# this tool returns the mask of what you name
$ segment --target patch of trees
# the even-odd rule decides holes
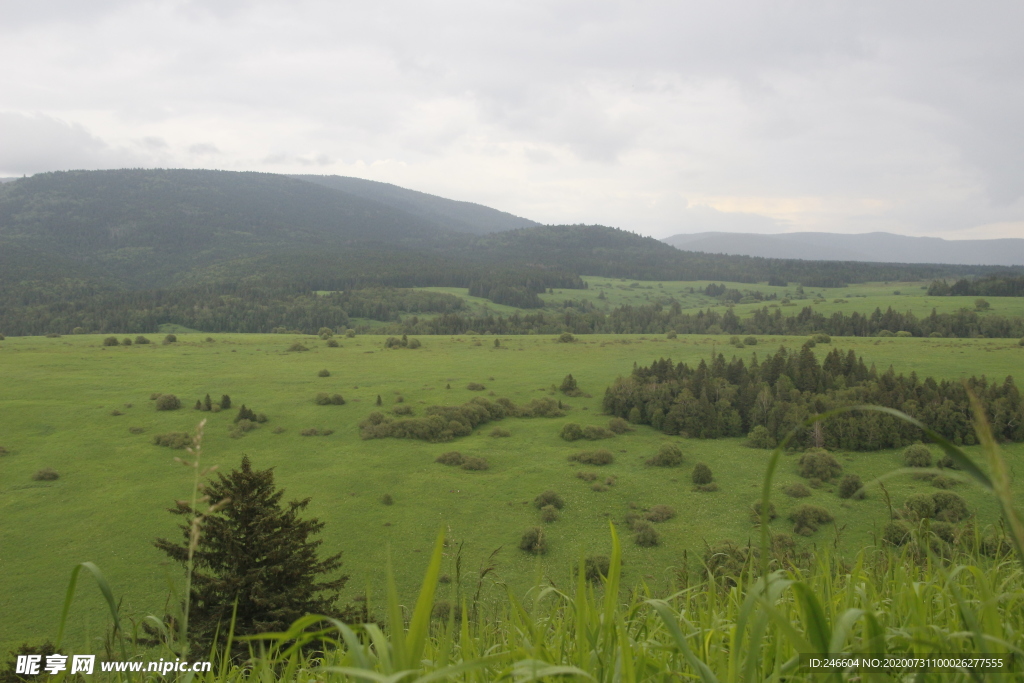
[[[1024,277],[1002,276],[993,276],[974,280],[960,279],[951,285],[944,280],[936,280],[932,282],[927,291],[928,296],[981,296],[1004,297],[1019,297],[1024,296]]]
[[[647,424],[667,434],[703,438],[750,436],[767,444],[778,441],[812,415],[847,406],[870,404],[898,409],[914,417],[957,444],[974,444],[968,389],[979,397],[998,440],[1024,441],[1024,402],[1011,376],[1001,381],[972,377],[965,383],[895,373],[891,365],[884,373],[865,365],[862,357],[833,348],[820,363],[808,344],[797,351],[781,348],[760,362],[755,354],[749,366],[736,357],[729,361],[720,353],[708,364],[704,359],[695,367],[663,359],[635,369],[629,377],[620,377],[606,390],[603,405],[605,412],[635,424]],[[851,450],[872,450],[903,447],[921,440],[924,435],[914,426],[890,416],[875,412],[843,413],[811,428],[800,428],[793,446]],[[830,463],[820,458],[808,458],[808,476],[826,480],[838,475]]]
[[[530,403],[517,406],[508,398],[498,398],[494,402],[480,396],[460,406],[428,406],[423,417],[394,418],[379,411],[374,411],[360,423],[360,434],[363,439],[384,438],[406,438],[437,442],[445,442],[461,436],[467,436],[478,426],[507,417],[560,417],[566,414],[559,402],[549,398],[533,399]]]

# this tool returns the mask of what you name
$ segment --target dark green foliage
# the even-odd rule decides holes
[[[710,468],[706,463],[698,462],[695,465],[691,475],[692,482],[699,486],[711,484],[713,480],[712,472]]]
[[[622,434],[631,431],[633,431],[628,422],[622,418],[614,417],[609,422],[608,429],[615,434]]]
[[[752,336],[746,336],[743,341],[744,345],[749,346],[757,345],[758,341],[756,337]]]
[[[597,479],[598,477],[597,473],[586,471],[577,471],[575,476],[580,479],[586,481],[591,482]]]
[[[337,340],[336,340],[332,338],[326,341],[326,346],[330,348],[338,348],[340,345]]]
[[[291,346],[288,347],[287,352],[304,352],[310,350],[306,346],[298,342],[294,342]]]
[[[775,447],[776,443],[775,439],[764,425],[756,425],[748,434],[747,441],[747,445],[754,448],[765,449],[770,449]]]
[[[318,405],[343,405],[346,403],[343,397],[339,394],[329,394],[325,392],[319,392],[313,401]]]
[[[661,467],[674,467],[683,464],[683,458],[681,450],[673,444],[663,444],[656,455],[646,461],[646,465]]]
[[[447,452],[439,456],[435,460],[435,462],[445,465],[452,466],[461,466],[465,461],[464,456],[460,453],[452,450],[451,452]]]
[[[462,610],[461,605],[455,604],[454,606],[449,602],[445,600],[438,600],[434,605],[431,611],[431,618],[436,621],[445,622],[452,620],[456,623],[460,623],[462,619]]]
[[[333,331],[328,327],[321,327],[318,332],[318,336],[323,340],[329,339],[333,337]]]
[[[483,458],[473,456],[465,457],[461,465],[461,469],[472,471],[481,471],[489,469],[489,465],[485,459]]]
[[[164,337],[163,342],[165,344],[171,344],[177,342],[177,338],[175,334],[168,334]]]
[[[194,409],[197,410],[202,411],[203,409],[203,405],[201,400],[197,399],[196,404],[195,402]]]
[[[795,498],[807,497],[811,495],[811,491],[804,484],[797,482],[785,486],[782,490],[788,496]]]
[[[532,527],[525,532],[522,536],[519,545],[520,549],[531,554],[538,555],[544,555],[547,551],[547,545],[544,532],[541,527]]]
[[[900,520],[892,520],[883,527],[882,538],[884,542],[892,546],[901,546],[911,540],[912,536],[910,527],[907,523]]]
[[[160,394],[156,400],[155,408],[159,411],[170,411],[179,409],[181,406],[180,400],[173,394]]]
[[[398,405],[393,408],[391,412],[395,415],[402,416],[407,416],[412,415],[414,411],[412,407],[407,405]]]
[[[582,439],[584,435],[582,427],[576,423],[566,423],[562,428],[560,434],[562,439],[570,442]]]
[[[828,523],[833,521],[833,517],[829,511],[819,506],[805,504],[797,508],[790,514],[789,519],[794,522],[794,533],[806,536],[812,535],[819,527],[819,525]]]
[[[183,432],[171,432],[152,436],[152,443],[156,445],[177,449],[183,449],[193,445],[193,440],[190,434]]]
[[[931,467],[932,463],[932,456],[928,447],[922,444],[913,444],[905,449],[903,453],[904,464],[908,467]]]
[[[138,345],[139,344],[145,345],[152,342],[144,336],[140,335],[136,337],[134,343]]]
[[[231,400],[229,396],[225,394],[221,396],[220,404],[219,404],[222,410],[230,409],[231,405]]]
[[[223,509],[204,518],[199,542],[194,554],[189,631],[198,651],[207,650],[215,633],[224,629],[234,616],[235,637],[285,630],[298,618],[307,614],[339,615],[335,603],[348,577],[329,578],[341,567],[340,553],[320,559],[317,552],[320,541],[310,539],[322,531],[324,524],[315,518],[304,520],[299,515],[309,504],[310,498],[281,504],[283,493],[275,487],[272,469],[253,470],[248,457],[243,457],[241,467],[208,483],[204,491],[212,502],[231,499]],[[153,544],[184,567],[189,559],[189,543],[195,511],[184,502],[178,502],[172,513],[183,517],[181,541],[176,543],[160,538]],[[236,654],[248,652],[248,643],[238,645]]]
[[[800,476],[809,479],[818,479],[822,481],[829,481],[842,473],[842,467],[835,457],[823,449],[815,448],[809,450],[802,454],[798,462],[798,469]]]
[[[678,335],[676,331],[674,330],[670,330],[666,335],[667,340],[668,339],[677,339]]]
[[[500,427],[494,427],[489,434],[489,436],[503,438],[510,437],[511,435],[510,431],[504,428]]]
[[[118,346],[119,344],[118,338],[114,336],[110,336],[103,339],[102,346]]]
[[[48,640],[40,645],[32,645],[25,643],[10,652],[10,657],[4,668],[0,670],[0,683],[29,683],[50,678],[49,674],[45,671],[48,656],[62,653]],[[17,657],[26,655],[35,655],[40,657],[39,673],[34,675],[22,673],[17,673]],[[70,664],[70,659],[66,661]]]
[[[568,460],[588,465],[601,466],[610,464],[614,461],[614,457],[610,451],[604,449],[600,449],[596,451],[585,451],[577,453],[568,457]]]
[[[676,516],[676,512],[674,508],[668,505],[659,504],[650,507],[643,517],[648,521],[656,523],[666,521],[675,517]]]
[[[542,522],[549,523],[556,522],[559,518],[558,510],[552,505],[546,505],[540,509],[540,517]]]
[[[750,519],[753,524],[758,525],[762,524],[762,513],[763,509],[762,502],[758,501],[750,506]],[[769,522],[777,518],[777,511],[774,502],[769,501],[767,507],[767,518]]]
[[[651,524],[645,521],[638,521],[632,525],[635,536],[635,544],[641,547],[654,547],[660,544],[660,538],[658,533]]]
[[[581,396],[583,392],[579,390],[577,382],[570,373],[563,380],[559,388],[561,392],[568,396],[575,397]]]
[[[376,400],[376,405],[378,406],[382,406],[382,399],[380,395],[378,393]]]
[[[318,373],[318,377],[322,377],[323,378],[332,376],[329,370],[325,369],[321,369]]]
[[[233,421],[236,423],[244,419],[256,422],[258,418],[255,412],[242,404],[236,416]]]
[[[738,578],[744,571],[749,558],[749,550],[730,540],[726,540],[707,548],[703,557],[704,570],[709,579],[727,586],[736,586]]]
[[[591,440],[596,440],[610,438],[616,435],[614,432],[606,428],[594,425],[588,425],[583,428],[582,435],[584,439]]]
[[[59,474],[53,468],[44,468],[37,471],[32,475],[32,479],[38,481],[51,481],[59,479]]]
[[[131,346],[133,342],[132,342],[131,338],[127,337],[126,337],[121,341],[121,345],[126,346]]]
[[[840,498],[847,499],[851,498],[862,499],[866,496],[863,490],[863,484],[859,476],[855,474],[847,474],[840,480],[837,493]]]
[[[242,419],[234,423],[233,427],[229,431],[229,436],[236,439],[241,437],[245,434],[258,428],[257,422],[246,419]]]
[[[550,505],[560,510],[564,507],[564,502],[560,496],[554,490],[546,490],[535,498],[533,503],[537,509],[541,509],[546,506]]]
[[[466,389],[472,391],[483,391],[487,388],[485,385],[478,383],[473,382],[466,385]]]
[[[603,578],[608,576],[610,568],[610,557],[603,555],[593,555],[587,557],[584,562],[584,577],[588,582],[595,583],[599,583]]]
[[[556,341],[560,343],[571,343],[576,341],[574,335],[568,332],[560,334]]]
[[[207,393],[204,398],[202,406],[202,410],[206,411],[210,411],[212,408],[212,401],[210,395]]]
[[[10,451],[6,448],[2,446],[0,446],[0,457],[2,457],[10,454]]]
[[[381,501],[382,505],[388,506],[393,505],[394,501],[392,495],[387,493],[382,496]]]
[[[942,522],[955,523],[967,518],[970,514],[965,501],[958,495],[954,493],[946,491],[941,491],[933,494],[933,498],[935,513],[935,519]]]
[[[365,439],[393,437],[418,439],[436,442],[445,442],[457,437],[469,435],[479,425],[511,416],[520,417],[562,416],[556,403],[549,399],[535,399],[529,404],[518,407],[506,398],[500,398],[492,402],[482,397],[478,397],[460,406],[428,406],[423,417],[404,418],[395,420],[378,411],[371,413],[360,425],[360,435]]]
[[[330,429],[314,428],[308,428],[301,430],[300,435],[303,436],[328,436],[334,432]]]

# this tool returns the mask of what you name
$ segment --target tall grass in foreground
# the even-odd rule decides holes
[[[682,585],[677,593],[657,600],[643,584],[629,588],[620,585],[621,548],[614,526],[610,526],[611,562],[599,588],[587,582],[582,560],[573,590],[565,591],[540,583],[524,598],[510,592],[499,604],[472,605],[463,597],[444,619],[431,619],[443,556],[443,535],[438,536],[416,605],[405,614],[389,571],[386,625],[349,625],[313,614],[296,621],[286,633],[265,634],[251,639],[251,659],[235,664],[215,651],[213,673],[182,676],[183,680],[250,683],[274,681],[365,681],[394,682],[531,680],[655,681],[729,681],[892,680],[941,681],[993,680],[993,674],[939,673],[912,675],[865,672],[806,674],[798,668],[799,653],[1015,655],[1017,668],[1005,680],[1024,677],[1024,528],[1013,506],[1007,469],[982,417],[976,417],[976,427],[987,456],[985,469],[973,463],[963,451],[917,424],[957,462],[962,472],[996,496],[1002,506],[1005,551],[989,559],[980,552],[981,539],[936,555],[937,542],[924,525],[915,532],[913,541],[902,548],[866,548],[848,562],[823,551],[809,566],[798,567],[773,559],[767,525],[763,523],[762,546],[733,580],[703,579]],[[116,623],[122,623],[113,595],[92,565]],[[165,653],[139,652],[134,655],[148,661],[183,651],[168,640]],[[785,442],[774,453],[765,479],[764,500],[768,501],[772,476]],[[117,628],[121,649],[132,640]],[[65,605],[65,618],[74,586],[72,582]]]

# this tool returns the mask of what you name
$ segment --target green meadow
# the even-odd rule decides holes
[[[439,528],[443,527],[451,543],[442,572],[454,575],[454,547],[462,546],[462,580],[472,582],[496,549],[483,595],[500,596],[499,581],[521,595],[541,576],[557,586],[571,585],[571,565],[583,555],[608,552],[608,519],[616,523],[623,538],[623,586],[646,582],[655,594],[668,594],[683,567],[695,574],[707,543],[757,539],[747,511],[759,491],[770,452],[748,448],[738,439],[707,441],[669,437],[644,426],[605,441],[565,443],[558,435],[564,423],[607,426],[600,397],[615,377],[664,356],[693,364],[717,351],[746,358],[786,345],[797,349],[805,338],[758,337],[758,345],[736,350],[725,336],[586,336],[566,345],[549,336],[420,337],[421,349],[384,349],[384,336],[338,337],[338,349],[309,336],[185,333],[166,346],[152,333],[153,345],[103,347],[101,335],[8,338],[0,343],[0,444],[9,452],[0,459],[0,575],[3,579],[0,649],[54,636],[71,568],[78,562],[93,561],[104,571],[128,615],[162,614],[182,573],[151,545],[156,537],[178,538],[177,520],[165,510],[190,492],[190,472],[174,459],[185,453],[152,444],[153,435],[192,430],[205,418],[201,462],[230,470],[247,453],[257,468],[273,467],[288,499],[312,497],[309,514],[324,520],[323,552],[343,552],[344,571],[350,576],[344,599],[367,595],[372,611],[381,610],[386,562],[390,555],[403,599],[413,600]],[[1024,376],[1024,349],[1013,340],[835,338],[814,348],[819,357],[835,346],[854,349],[869,365],[938,378]],[[371,411],[408,406],[419,416],[428,405],[459,405],[477,396],[507,398],[518,404],[549,395],[571,407],[565,418],[504,419],[448,443],[359,438],[358,425]],[[875,542],[889,511],[877,485],[862,502],[842,500],[827,486],[798,501],[782,495],[781,487],[797,481],[794,455],[786,455],[776,479],[774,532],[792,532],[788,511],[807,502],[831,510],[837,522],[797,541],[806,549],[830,547],[848,555]],[[637,297],[680,296],[692,283],[646,283],[590,278],[591,289],[544,295],[546,299],[597,297],[614,306]],[[98,592],[81,586],[73,608],[68,644],[94,650],[108,623]],[[539,560],[517,549],[523,531],[541,523],[532,500],[548,488],[559,492],[566,504],[558,521],[544,525],[550,551]],[[656,548],[638,548],[624,524],[625,515],[658,504],[674,506],[677,517],[655,525],[662,541]],[[837,454],[845,470],[868,482],[902,465],[899,451]],[[911,285],[885,285],[886,290],[854,299],[855,287],[828,291],[821,306],[860,307],[874,301],[923,299],[891,293]],[[957,488],[983,525],[997,521],[995,503],[967,484]],[[243,404],[270,419],[239,439],[228,435],[238,406]],[[928,482],[900,475],[885,482],[895,507],[914,491],[935,492]],[[665,441],[678,444],[686,461],[678,468],[653,468],[643,464]],[[434,463],[436,457],[451,450],[487,459],[487,471],[467,471]],[[699,460],[710,465],[720,490],[710,493],[693,492],[690,471]],[[616,461],[604,467],[581,466],[566,459],[574,453],[599,448],[611,450]],[[214,414],[191,409],[205,395],[230,394],[234,408]],[[570,372],[589,396],[568,398],[554,390]],[[175,394],[183,403],[177,411],[156,411],[152,393]],[[1009,444],[1004,451],[1012,471],[1024,467],[1024,444]],[[316,405],[318,392],[342,394],[346,405]],[[51,467],[61,475],[56,481],[35,481],[32,473]],[[576,477],[580,469],[599,474],[595,483]],[[999,299],[991,299],[993,312],[1011,315]],[[329,436],[302,436],[310,428],[334,431]],[[506,438],[488,436],[495,425],[511,432]],[[707,297],[686,293],[696,308]],[[469,391],[469,383],[484,384],[484,391]],[[310,350],[287,351],[297,341]]]

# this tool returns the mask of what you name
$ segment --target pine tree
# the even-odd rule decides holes
[[[310,502],[309,498],[281,505],[283,492],[274,486],[273,469],[253,470],[247,456],[242,459],[241,467],[208,483],[204,491],[211,501],[230,500],[224,508],[203,520],[198,544],[194,552],[189,622],[189,638],[195,652],[208,651],[215,634],[224,637],[235,610],[235,637],[260,633],[283,631],[304,614],[340,615],[335,603],[348,577],[327,578],[341,567],[340,553],[321,559],[316,555],[320,540],[309,540],[325,526],[317,519],[302,520],[298,515]],[[160,538],[153,544],[183,566],[188,562],[189,542],[195,510],[180,500],[170,512],[184,517],[181,542],[176,543]],[[242,654],[249,646],[243,643],[235,654]]]
[[[212,401],[210,395],[206,394],[203,405],[203,411],[210,411],[212,408]]]
[[[220,406],[222,410],[228,410],[231,406],[231,401],[230,396],[225,394],[221,397]]]

